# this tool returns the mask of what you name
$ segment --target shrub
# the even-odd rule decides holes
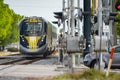
[[[6,49],[11,52],[15,52],[19,51],[18,48],[15,48],[14,47]]]

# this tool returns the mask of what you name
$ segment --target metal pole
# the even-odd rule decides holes
[[[109,34],[110,44],[108,44],[112,46],[113,44],[112,39],[113,41],[112,36],[113,36],[112,33],[112,25],[113,21],[111,20],[109,24],[109,28],[110,30]],[[112,6],[113,2],[111,2],[115,0],[111,0],[110,3],[110,12],[112,12]],[[109,47],[110,47],[110,46],[109,45]]]
[[[101,33],[102,29],[101,31],[103,25],[102,16],[102,0],[98,0],[98,20],[99,32],[98,36],[99,35],[100,37]]]
[[[80,21],[81,20],[77,19],[78,25],[78,35],[80,38]],[[78,55],[78,65],[80,65],[80,52]],[[77,4],[78,3],[77,5],[79,9],[80,7],[80,0],[78,0]],[[79,14],[79,10],[78,8],[78,12]]]
[[[78,23],[78,35],[80,38],[80,21],[81,20],[77,19]],[[79,6],[77,7],[80,8],[80,0],[78,0],[77,4],[78,3],[77,5]],[[79,9],[78,8],[78,13],[79,13]]]
[[[71,26],[70,24],[71,30],[71,35],[74,36],[74,0],[71,0]]]
[[[70,10],[70,0],[68,0],[68,35],[70,35],[70,13],[71,15]]]
[[[99,69],[102,70],[102,64],[103,66],[102,58],[101,47],[102,39],[103,27],[102,14],[102,0],[98,0],[98,24],[99,30],[100,42],[100,48],[99,59],[100,57]]]
[[[65,35],[65,20],[63,20],[63,35]],[[63,0],[63,14],[65,11],[65,0]],[[64,19],[64,18],[63,17],[63,19]]]
[[[116,45],[117,43],[117,29],[114,21],[112,24],[112,33],[114,36],[113,38],[114,40],[113,39],[114,43],[113,45]],[[116,11],[114,5],[115,7],[115,0],[112,0],[112,11],[115,12]]]
[[[86,54],[91,53],[92,48],[91,47],[91,27],[90,23],[91,19],[90,18],[90,14],[86,14],[85,16],[84,14],[84,37],[86,40],[86,47],[84,51],[83,57],[85,57]],[[84,0],[84,12],[90,12],[90,1],[92,0]]]
[[[74,23],[74,0],[71,0],[71,35],[74,36],[75,35],[74,30],[75,26]],[[74,66],[75,68],[75,54],[72,54],[72,70],[73,68]]]
[[[108,52],[113,44],[113,39],[112,35],[113,37],[112,33],[112,29],[113,21],[111,19],[109,22],[109,26],[108,39],[109,43],[108,41]],[[109,0],[107,4],[109,5],[107,6],[106,7],[110,6],[109,7],[109,12],[112,12],[112,1],[114,0]]]

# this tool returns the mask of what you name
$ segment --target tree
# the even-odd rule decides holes
[[[120,36],[120,21],[118,22],[116,22],[117,30],[117,35]],[[118,14],[116,18],[119,20],[120,20],[120,14]]]
[[[4,46],[9,44],[10,43],[17,42],[18,40],[18,25],[17,25],[20,20],[23,16],[16,14],[12,9],[11,10],[7,4],[4,4],[3,0],[0,0],[0,46]]]

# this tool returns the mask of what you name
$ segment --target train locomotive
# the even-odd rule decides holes
[[[41,17],[27,17],[23,19],[22,19],[19,25],[19,31],[20,37],[19,35],[20,41],[20,52],[24,54],[31,55],[43,55],[45,57],[50,54],[55,50],[57,38],[57,28],[51,24],[51,23],[47,21],[43,18]]]

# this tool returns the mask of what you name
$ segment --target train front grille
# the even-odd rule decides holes
[[[31,50],[35,50],[37,48],[36,44],[37,46],[37,42],[36,37],[29,37],[30,41],[29,39],[29,47]]]
[[[36,50],[38,46],[37,45],[37,44],[39,37],[35,36],[29,36],[31,37],[26,37],[27,40],[29,44],[28,47],[30,50]]]

